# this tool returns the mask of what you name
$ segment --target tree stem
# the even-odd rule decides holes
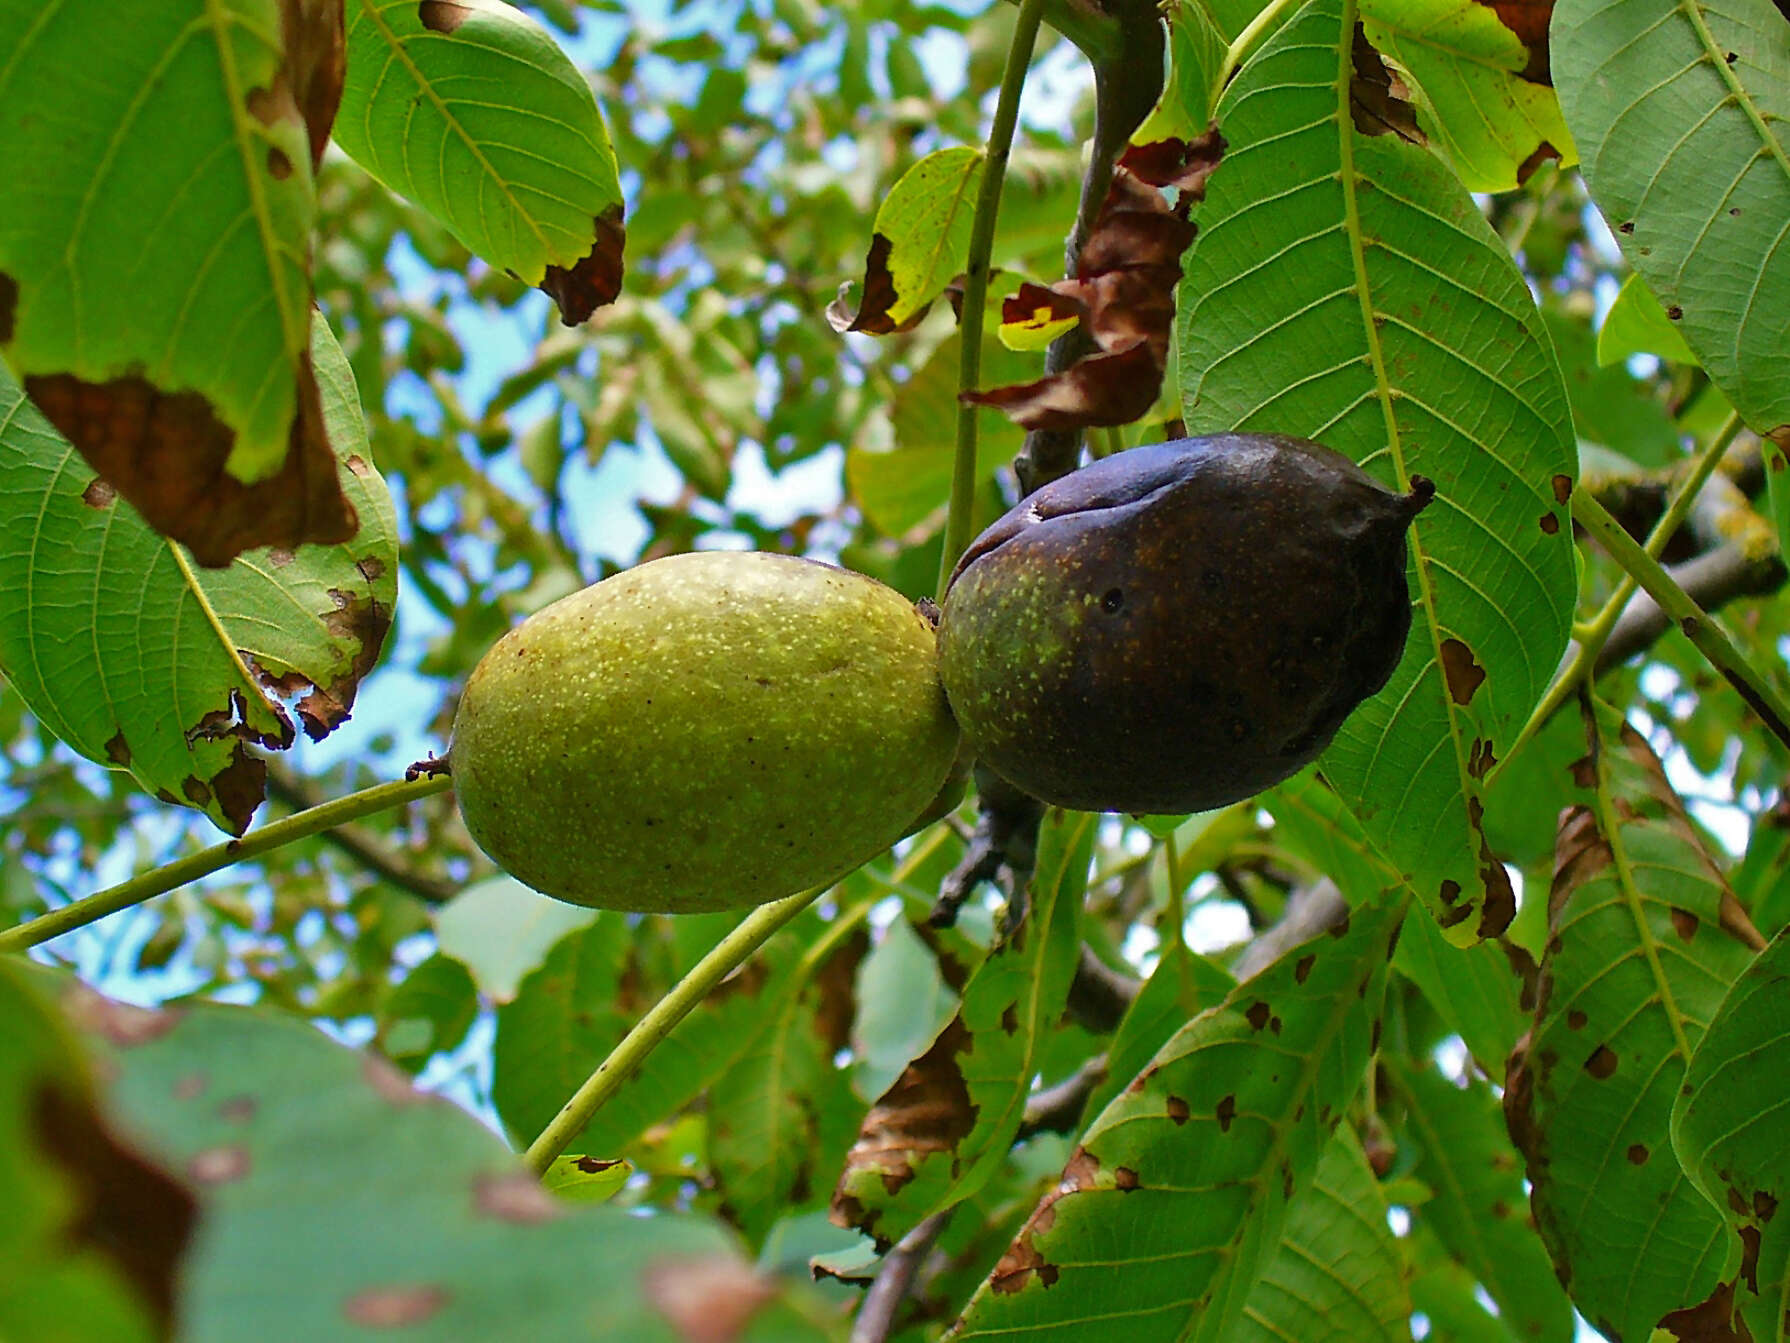
[[[1752,665],[1716,623],[1622,527],[1592,495],[1580,489],[1573,494],[1573,516],[1644,589],[1759,716],[1768,730],[1783,743],[1790,746],[1790,705]]]
[[[451,789],[452,778],[444,774],[379,784],[277,820],[245,836],[191,854],[0,933],[0,953],[23,950],[174,889],[216,871],[358,818]]]
[[[986,148],[983,178],[974,209],[966,266],[962,316],[959,391],[975,391],[980,379],[981,347],[990,259],[999,204],[1021,96],[1044,9],[1044,0],[1022,0]],[[977,470],[978,407],[959,402],[954,467],[936,595],[942,602],[950,575],[969,541]]]
[[[647,1055],[726,977],[776,932],[835,884],[830,881],[792,896],[758,907],[714,947],[635,1024],[527,1149],[523,1161],[537,1174],[542,1174],[589,1122],[599,1108],[616,1093]]]

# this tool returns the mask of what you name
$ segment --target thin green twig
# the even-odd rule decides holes
[[[284,817],[238,839],[233,839],[135,876],[126,881],[0,933],[0,953],[23,950],[174,889],[209,874],[353,820],[450,789],[453,781],[447,774],[377,785]]]
[[[1168,934],[1160,939],[1162,953],[1166,954],[1173,946],[1184,945],[1186,915],[1185,890],[1178,846],[1172,830],[1165,838],[1165,865],[1168,890],[1165,914]]]
[[[1632,572],[1627,573],[1595,616],[1574,632],[1574,650],[1503,757],[1490,772],[1492,780],[1574,692],[1579,682],[1589,676],[1599,655],[1640,584]],[[1645,542],[1644,553],[1657,560],[1688,515],[1702,489],[1719,465],[1742,425],[1739,416],[1731,413],[1715,438],[1693,465]]]
[[[528,1148],[523,1159],[536,1174],[543,1174],[660,1042],[726,977],[776,932],[836,883],[830,881],[788,898],[759,907],[720,941],[629,1031]],[[934,854],[949,832],[937,825],[913,844],[887,879],[871,872],[872,878],[892,891],[901,891],[914,870]],[[841,918],[855,920],[856,914],[846,913]],[[829,937],[842,931],[835,925]]]
[[[1717,624],[1590,493],[1580,490],[1573,495],[1573,516],[1638,583],[1741,696],[1779,740],[1790,747],[1790,707],[1772,684],[1760,674]]]
[[[1022,91],[1044,10],[1044,0],[1022,0],[986,146],[983,177],[975,205],[967,257],[960,334],[959,391],[975,390],[980,380],[981,347],[989,268],[1000,199]],[[936,594],[941,602],[955,563],[969,542],[977,471],[978,406],[959,402],[953,476]]]
[[[829,882],[757,908],[706,954],[678,983],[635,1024],[529,1146],[522,1160],[537,1174],[543,1174],[659,1043],[727,976],[774,934],[834,884]]]

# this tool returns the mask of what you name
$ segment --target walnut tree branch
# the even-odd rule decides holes
[[[887,1253],[859,1308],[850,1333],[850,1343],[883,1343],[891,1332],[896,1314],[910,1293],[915,1279],[933,1245],[948,1223],[954,1210],[949,1208],[923,1219]]]
[[[1076,217],[1065,244],[1065,275],[1075,277],[1083,249],[1110,188],[1114,165],[1131,135],[1146,118],[1163,91],[1164,31],[1156,0],[1080,0],[1069,5],[1093,25],[1097,16],[1097,39],[1058,25],[1088,56],[1095,75],[1095,124]],[[1031,430],[1013,465],[1024,495],[1075,469],[1081,444],[1080,430]],[[1095,348],[1083,323],[1051,342],[1044,365],[1047,374],[1061,373]]]
[[[419,871],[374,833],[358,825],[348,824],[323,832],[320,838],[345,853],[369,872],[431,904],[443,903],[458,893],[460,886],[456,883]],[[267,759],[267,778],[269,795],[297,811],[305,811],[320,805],[326,800],[319,790],[274,759]]]

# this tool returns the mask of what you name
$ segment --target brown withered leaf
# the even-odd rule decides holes
[[[1394,135],[1415,145],[1423,146],[1428,142],[1418,125],[1409,89],[1368,40],[1359,21],[1354,28],[1352,52],[1353,75],[1350,84],[1350,110],[1354,129],[1366,136]]]
[[[914,1158],[922,1153],[954,1151],[975,1126],[976,1108],[971,1102],[958,1057],[972,1042],[960,1015],[951,1021],[924,1055],[914,1061],[866,1114],[830,1202],[829,1217],[836,1225],[858,1229],[874,1237],[879,1212],[865,1207],[852,1188],[875,1179],[891,1194],[914,1178]]]
[[[224,469],[236,436],[202,395],[189,391],[165,391],[136,374],[94,384],[64,373],[27,376],[26,391],[50,421],[155,530],[187,546],[202,565],[221,568],[248,548],[344,542],[356,532],[357,516],[338,483],[338,464],[327,439],[319,391],[308,351],[299,356],[296,375],[297,412],[289,432],[286,458],[277,474],[246,485]]]
[[[1045,288],[1028,284],[1003,310],[1017,321],[1050,302],[1053,311],[1081,317],[1095,349],[1065,370],[1028,383],[962,393],[963,401],[999,408],[1027,430],[1066,430],[1129,423],[1149,411],[1160,391],[1174,318],[1174,290],[1181,276],[1181,257],[1197,231],[1187,215],[1223,155],[1224,143],[1215,126],[1196,141],[1170,140],[1128,148],[1114,171],[1111,186],[1080,253],[1075,275]],[[1171,206],[1162,189],[1173,188],[1177,197]]]
[[[338,108],[345,75],[344,0],[280,0],[285,61],[275,83],[273,105],[302,118],[306,126],[314,171],[320,164]],[[258,90],[250,94],[251,109],[266,91]]]
[[[1554,0],[1477,0],[1495,13],[1502,24],[1524,45],[1528,58],[1520,77],[1534,83],[1551,86],[1548,39]]]
[[[888,262],[893,243],[885,234],[874,233],[866,261],[862,300],[854,311],[849,299],[852,282],[848,281],[840,285],[835,299],[828,305],[825,315],[830,326],[839,333],[858,332],[875,335],[884,335],[912,330],[930,311],[930,303],[922,306],[904,322],[896,323],[889,314],[898,297]],[[959,292],[954,305],[962,300]]]
[[[563,326],[576,326],[587,320],[596,309],[614,302],[622,287],[625,238],[622,207],[616,204],[593,218],[593,245],[591,251],[570,268],[548,265],[539,287],[554,300],[560,311]]]

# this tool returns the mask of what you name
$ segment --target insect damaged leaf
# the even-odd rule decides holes
[[[1226,143],[1214,125],[1202,137],[1129,147],[1121,157],[1106,198],[1079,256],[1076,275],[1048,287],[1029,286],[1003,306],[1003,327],[1037,320],[1058,323],[1071,316],[1083,323],[1095,349],[1063,371],[1031,382],[961,393],[963,401],[998,408],[1028,430],[1062,430],[1126,424],[1147,414],[1160,392],[1175,316],[1174,293],[1181,276],[1180,258],[1193,239],[1196,227],[1187,218],[1193,203],[1203,197],[1205,182],[1222,157]],[[1172,205],[1162,192],[1169,186],[1177,193]]]
[[[375,665],[395,606],[398,555],[395,516],[389,495],[368,457],[357,392],[345,359],[320,318],[309,355],[318,371],[321,409],[341,457],[331,456],[332,473],[362,521],[346,545],[252,550],[224,569],[199,569],[90,469],[0,367],[0,669],[35,714],[71,747],[97,762],[129,770],[147,790],[170,802],[198,807],[230,833],[242,833],[264,794],[265,766],[250,748],[285,749],[295,740],[293,715],[314,740],[347,719],[361,678]]]

